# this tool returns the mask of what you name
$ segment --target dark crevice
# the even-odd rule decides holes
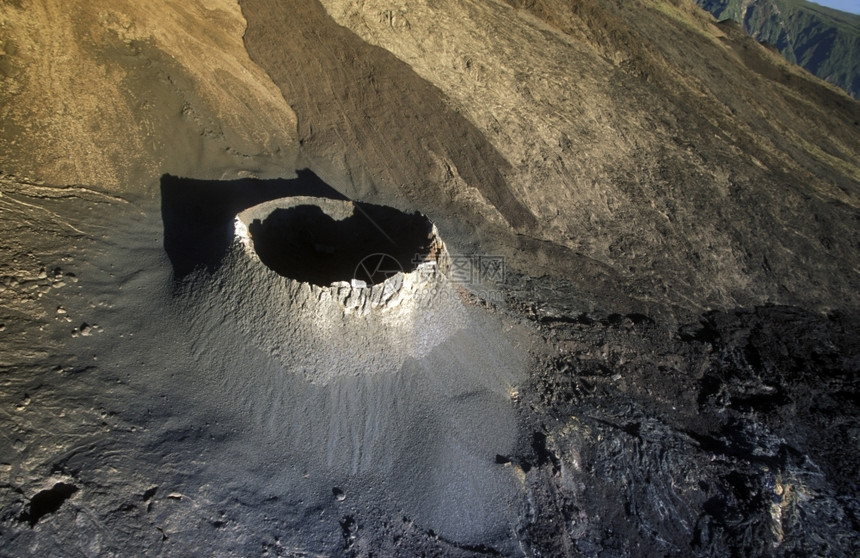
[[[23,512],[19,518],[20,521],[27,522],[31,528],[43,517],[56,512],[68,498],[72,496],[78,489],[75,485],[59,482],[51,488],[41,491],[34,495],[27,510]]]

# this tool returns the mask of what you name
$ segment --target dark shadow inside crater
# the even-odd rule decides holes
[[[369,284],[380,283],[397,271],[413,271],[417,265],[431,250],[433,241],[432,224],[421,214],[407,214],[392,208],[355,202],[355,211],[350,217],[340,220],[333,219],[318,206],[306,205],[276,209],[262,221],[256,220],[248,226],[255,250],[264,264],[283,276],[321,286],[329,286],[332,282],[360,279]]]
[[[164,247],[171,262],[175,279],[181,279],[197,268],[204,268],[211,271],[219,264],[229,247],[234,235],[234,217],[243,210],[270,200],[294,196],[310,196],[343,200],[348,199],[308,170],[300,170],[295,179],[241,179],[229,181],[188,179],[165,174],[161,179],[162,216],[164,228]]]

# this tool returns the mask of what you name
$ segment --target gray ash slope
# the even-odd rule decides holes
[[[380,2],[224,0],[151,10],[123,2],[4,3],[2,181],[0,327],[3,434],[0,464],[0,555],[200,555],[340,556],[857,555],[858,546],[858,188],[859,104],[686,2],[413,2],[395,9]],[[318,312],[319,292],[293,284],[237,247],[233,218],[243,209],[299,194],[356,200],[428,215],[453,254],[505,256],[507,275],[499,284],[449,284],[409,330],[428,350],[391,341],[401,333],[341,312]]]
[[[74,222],[81,231],[107,225],[112,231],[102,239],[81,242],[64,272],[75,276],[73,287],[53,288],[33,303],[45,312],[40,344],[29,347],[44,354],[31,363],[12,361],[4,371],[4,396],[11,411],[5,454],[18,457],[4,465],[10,479],[3,493],[3,555],[82,553],[92,555],[216,553],[222,555],[249,555],[268,547],[271,553],[312,552],[330,555],[345,552],[344,528],[360,529],[361,538],[396,520],[389,528],[425,546],[436,540],[429,531],[466,546],[492,541],[513,552],[511,533],[521,482],[513,470],[496,465],[494,456],[514,450],[518,428],[509,388],[525,379],[526,359],[513,347],[524,335],[483,312],[467,308],[454,288],[439,283],[428,310],[403,305],[414,317],[390,311],[395,323],[379,324],[365,316],[347,315],[335,300],[320,301],[308,285],[289,280],[250,256],[238,239],[211,272],[202,267],[178,280],[159,241],[157,208],[140,205],[142,211],[114,209],[114,216]],[[39,505],[43,493],[63,492],[65,486],[74,490],[52,508]],[[40,257],[58,257],[38,250],[52,243],[35,232],[30,244]],[[410,341],[402,355],[384,327]],[[14,333],[36,337],[41,324],[35,322]],[[422,348],[409,334],[432,341]],[[314,328],[332,328],[328,337]]]

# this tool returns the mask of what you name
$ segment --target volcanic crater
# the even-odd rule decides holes
[[[281,276],[323,287],[346,282],[359,286],[379,284],[399,272],[409,273],[416,270],[419,264],[435,258],[440,245],[432,223],[420,213],[409,214],[389,207],[333,199],[300,197],[276,200],[244,212],[240,217],[247,229],[253,247],[262,262]]]

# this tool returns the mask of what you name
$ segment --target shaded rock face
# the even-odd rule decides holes
[[[313,167],[327,180],[353,196],[369,196],[382,185],[387,189],[393,186],[410,198],[431,203],[439,199],[431,192],[439,182],[456,175],[486,198],[515,230],[526,230],[534,225],[534,217],[519,201],[506,176],[511,166],[470,121],[459,114],[438,89],[414,73],[409,66],[389,53],[366,43],[350,31],[335,24],[319,2],[287,2],[253,1],[242,4],[249,25],[245,37],[249,53],[264,66],[291,105],[296,106],[303,116],[299,123],[299,140]],[[291,41],[280,40],[288,29]]]
[[[41,491],[34,495],[30,501],[29,509],[22,513],[19,519],[27,522],[32,528],[41,519],[45,516],[55,512],[60,508],[60,506],[78,490],[76,486],[59,482],[51,488]]]
[[[279,179],[197,180],[165,175],[160,178],[160,197],[164,248],[171,262],[175,278],[181,279],[200,266],[213,271],[218,265],[234,239],[234,221],[236,214],[248,208],[270,200],[290,196],[309,196],[345,199],[343,195],[325,183],[310,171],[303,170],[293,179]]]

